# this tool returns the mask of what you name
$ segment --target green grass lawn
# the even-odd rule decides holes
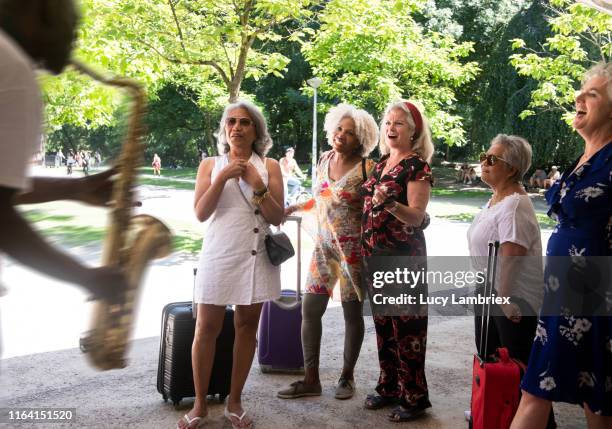
[[[170,188],[185,190],[194,190],[195,184],[191,182],[181,181],[170,178],[164,177],[144,177],[140,176],[138,182],[141,185],[149,185]]]
[[[161,178],[174,179],[188,179],[195,180],[197,173],[197,167],[190,167],[188,168],[175,169],[169,168],[162,168],[161,173]],[[153,175],[153,171],[152,167],[142,167],[140,170],[142,174],[148,174]]]
[[[491,197],[492,193],[490,190],[472,189],[450,189],[433,187],[431,191],[431,195],[436,197],[451,198],[485,198],[487,199]]]
[[[97,244],[102,245],[108,231],[104,228],[78,224],[76,216],[64,216],[48,214],[41,210],[34,209],[24,211],[23,214],[26,219],[37,226],[42,235],[51,240],[57,241],[64,245],[72,247]],[[202,238],[194,238],[194,234],[188,231],[181,231],[173,236],[173,249],[177,252],[184,252],[192,254],[196,254],[201,250],[202,242]]]

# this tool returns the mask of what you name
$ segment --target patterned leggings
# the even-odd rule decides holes
[[[428,398],[428,391],[425,373],[425,361],[428,319],[426,316],[374,316],[380,367],[380,375],[376,390],[381,396],[398,398],[403,406],[417,406],[425,408],[432,406]]]

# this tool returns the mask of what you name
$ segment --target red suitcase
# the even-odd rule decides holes
[[[474,355],[473,366],[470,429],[505,429],[509,428],[518,407],[520,399],[520,383],[524,369],[521,364],[510,358],[508,349],[499,347],[493,356],[489,356],[487,350],[487,342],[490,311],[490,305],[483,304],[482,325],[480,340],[480,350]],[[485,285],[485,296],[490,297],[494,288],[499,242],[489,242],[488,249],[488,260]]]

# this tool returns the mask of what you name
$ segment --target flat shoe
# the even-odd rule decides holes
[[[302,381],[297,381],[292,383],[288,389],[282,390],[277,393],[277,397],[283,399],[293,399],[302,397],[313,396],[321,396],[322,390],[320,383],[315,385],[306,384]]]
[[[354,380],[346,379],[348,378],[341,377],[335,390],[335,398],[343,400],[352,398],[354,394],[355,390],[355,384]]]
[[[245,410],[240,416],[237,414],[229,411],[226,406],[224,410],[224,416],[229,420],[232,425],[232,429],[250,429],[254,426],[251,420],[248,424],[243,423],[243,420],[246,416],[247,412]],[[238,424],[234,422],[233,418],[238,420]]]
[[[186,414],[178,421],[182,420],[188,424],[182,429],[195,429],[197,428],[203,423],[206,416],[202,417],[198,416],[191,418],[189,418],[188,414]],[[181,429],[181,428],[177,422],[177,424],[176,429]],[[195,422],[195,426],[193,425]]]

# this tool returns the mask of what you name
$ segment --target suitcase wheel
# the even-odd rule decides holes
[[[172,401],[174,406],[177,407],[178,407],[181,401],[182,400],[174,400]]]
[[[219,394],[219,400],[222,404],[227,396],[226,394],[225,394]]]
[[[163,399],[166,404],[168,402],[168,398],[167,395],[163,394]]]

